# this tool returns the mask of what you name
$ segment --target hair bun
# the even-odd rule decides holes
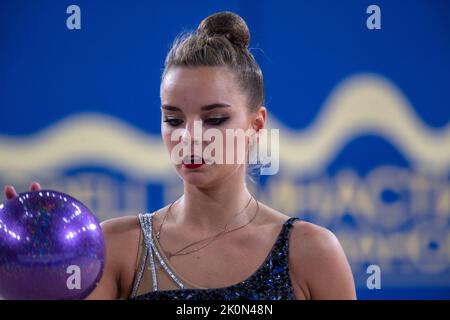
[[[232,44],[242,48],[248,48],[250,41],[250,33],[246,23],[243,18],[236,14],[228,11],[213,14],[202,20],[197,29],[197,33],[204,34],[208,36],[221,35],[225,36]]]

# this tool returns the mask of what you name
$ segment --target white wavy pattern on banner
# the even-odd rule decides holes
[[[347,78],[331,93],[318,116],[308,128],[297,132],[287,128],[269,115],[267,128],[280,128],[280,168],[285,172],[299,175],[321,173],[347,143],[361,135],[370,134],[382,137],[394,145],[411,163],[417,169],[440,174],[448,172],[450,165],[450,121],[444,128],[436,129],[428,127],[418,118],[410,104],[396,86],[380,76],[369,74],[363,74]],[[163,179],[173,172],[167,152],[159,135],[150,135],[112,117],[93,113],[85,113],[66,118],[56,124],[28,137],[20,137],[0,136],[0,172],[12,172],[35,173],[74,167],[85,164],[112,167],[130,176],[141,179]]]

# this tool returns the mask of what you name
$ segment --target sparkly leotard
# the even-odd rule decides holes
[[[290,218],[284,222],[277,239],[262,265],[249,277],[243,281],[237,284],[220,288],[190,288],[178,278],[176,273],[166,261],[163,256],[158,245],[155,240],[154,233],[152,229],[152,219],[153,213],[149,214],[140,214],[139,219],[144,237],[145,249],[140,267],[137,271],[130,299],[143,300],[231,300],[239,299],[240,300],[286,300],[295,299],[291,281],[289,274],[288,261],[289,233],[294,222],[299,219],[295,217]],[[179,289],[167,290],[158,290],[158,285],[155,264],[155,257],[162,267],[176,284]],[[146,268],[145,269],[147,258],[149,259],[149,268],[151,272],[152,284],[153,290],[143,294],[137,295],[138,288]]]

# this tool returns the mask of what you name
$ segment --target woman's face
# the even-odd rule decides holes
[[[245,165],[238,163],[236,153],[247,153],[248,136],[245,143],[238,149],[236,137],[227,139],[226,130],[247,129],[257,130],[264,125],[265,113],[264,106],[257,112],[250,112],[247,103],[247,97],[237,84],[233,73],[226,67],[173,67],[168,70],[162,83],[160,92],[162,116],[161,131],[163,140],[175,165],[177,172],[185,182],[201,187],[212,186],[235,174],[245,173]],[[222,136],[223,144],[216,142],[217,150],[211,152],[214,139],[208,140],[205,135],[208,129],[215,129],[214,134],[218,133]],[[227,146],[234,150],[235,155],[232,163],[226,162]],[[197,160],[192,160],[189,153],[179,153],[180,146],[185,146],[185,150],[190,150],[192,156],[198,156]],[[212,161],[219,155],[222,160],[218,164]],[[177,165],[173,158],[174,154],[180,155]],[[177,135],[174,140],[173,136],[176,130]],[[210,151],[204,153],[205,148]]]

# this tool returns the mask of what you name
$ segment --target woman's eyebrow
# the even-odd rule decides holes
[[[215,103],[213,104],[208,105],[201,107],[202,112],[203,111],[208,111],[217,108],[228,108],[232,106],[227,104],[221,103]]]
[[[231,107],[231,105],[223,103],[215,103],[207,105],[201,107],[201,111],[207,111],[218,108],[227,108]],[[170,111],[182,111],[179,107],[163,104],[160,109],[164,109]]]
[[[164,109],[170,111],[181,111],[181,109],[177,107],[164,104],[161,107],[161,109]]]

